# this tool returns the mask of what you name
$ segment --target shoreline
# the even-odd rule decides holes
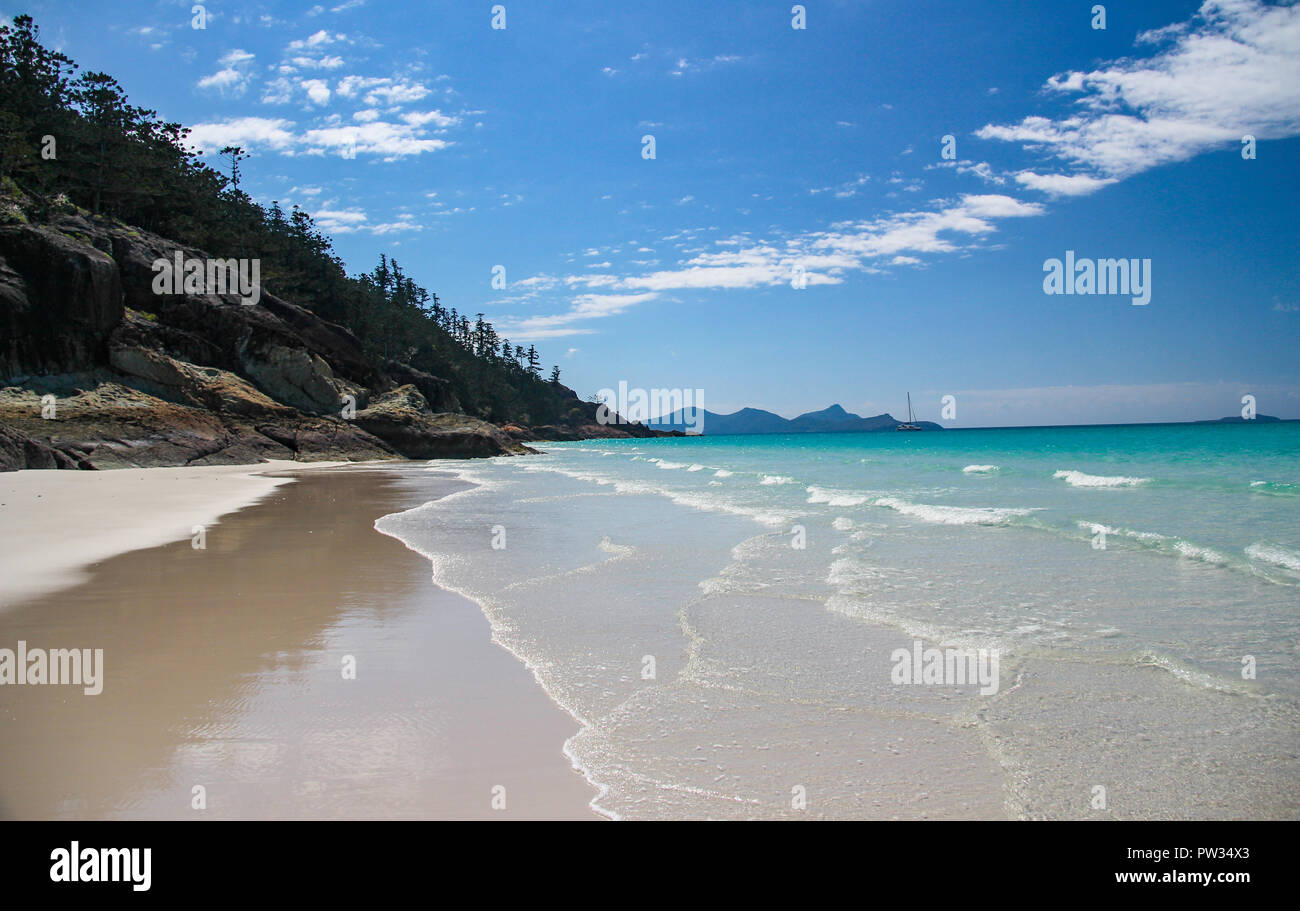
[[[426,474],[423,461],[302,467],[294,462],[228,467],[220,475],[258,480],[239,491],[252,502],[220,513],[201,551],[191,547],[187,518],[172,520],[171,544],[140,546],[138,536],[115,535],[121,552],[64,573],[56,587],[20,600],[6,597],[0,617],[0,647],[25,639],[31,647],[103,647],[103,694],[73,698],[63,686],[0,687],[0,708],[11,733],[0,745],[0,818],[292,818],[601,819],[589,805],[598,791],[574,768],[563,747],[580,726],[539,687],[531,671],[492,639],[490,624],[476,603],[434,585],[428,561],[373,527],[377,519],[446,495],[465,485]],[[122,507],[120,494],[96,503],[87,487],[66,503],[91,515]],[[199,472],[207,479],[213,469],[147,469],[161,483],[173,482],[164,472]],[[31,552],[60,544],[24,529]],[[191,808],[192,789],[205,787],[206,808]],[[80,527],[76,512],[62,512],[64,526]],[[349,657],[357,671],[351,680],[339,671]],[[2,515],[19,527],[16,509]],[[288,470],[290,477],[257,477]]]
[[[597,805],[608,792],[608,787],[596,781],[590,770],[572,750],[572,743],[582,732],[590,727],[590,723],[557,700],[544,681],[537,665],[525,655],[500,637],[484,605],[479,603],[471,594],[452,587],[437,579],[434,559],[394,532],[383,531],[379,526],[382,516],[373,523],[375,531],[393,539],[430,566],[431,583],[441,590],[463,600],[475,608],[488,626],[490,640],[494,646],[510,655],[532,678],[537,689],[544,694],[549,702],[571,719],[578,729],[563,742],[562,751],[572,766],[596,792],[587,805],[594,815],[604,820],[620,821],[622,817],[613,812]],[[444,494],[438,500],[447,500],[480,487],[478,483],[465,480],[456,475],[453,468],[444,470],[434,469],[447,482],[458,485],[460,489]]]

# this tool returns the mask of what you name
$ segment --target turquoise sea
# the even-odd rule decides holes
[[[602,792],[593,806],[615,817],[878,817],[1191,818],[1300,817],[1300,423],[948,430],[940,432],[709,437],[541,444],[542,455],[471,463],[431,462],[429,470],[457,474],[475,486],[376,524],[432,560],[435,581],[482,604],[499,642],[526,662],[547,692],[581,724],[565,751]],[[949,680],[923,685],[896,682],[897,649],[995,649],[1000,661],[996,693]]]

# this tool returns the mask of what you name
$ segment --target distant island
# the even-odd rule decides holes
[[[1239,415],[1228,416],[1217,419],[1202,420],[1191,422],[1197,424],[1234,423],[1278,422],[1283,420],[1275,416],[1270,416],[1261,414],[1257,414],[1254,418],[1250,419],[1243,418]]]
[[[729,414],[721,414],[704,410],[702,422],[691,409],[682,409],[668,415],[642,422],[651,431],[693,435],[756,435],[773,434],[886,432],[895,430],[902,422],[888,413],[867,417],[848,412],[838,403],[821,410],[802,414],[790,420],[770,411],[748,407]],[[1225,424],[1274,423],[1284,420],[1275,416],[1259,414],[1248,420],[1238,415],[1182,422],[1195,425]],[[912,422],[923,430],[946,430],[941,424],[918,420]],[[1004,429],[1008,428],[972,427],[962,429]]]
[[[663,431],[684,431],[688,428],[701,428],[704,435],[723,435],[860,432],[894,431],[901,422],[887,413],[869,417],[863,417],[847,411],[838,403],[821,410],[802,414],[792,420],[762,409],[745,408],[730,414],[719,414],[704,410],[702,423],[690,410],[682,410],[644,422],[648,428]],[[914,421],[922,430],[942,430],[941,425],[932,422]]]

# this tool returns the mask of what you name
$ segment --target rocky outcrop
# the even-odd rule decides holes
[[[117,344],[109,348],[109,363],[116,371],[139,381],[136,385],[163,397],[223,414],[283,418],[293,414],[293,409],[277,402],[237,375],[214,367],[201,367],[178,361],[152,349],[137,346]]]
[[[199,464],[247,464],[265,459],[353,461],[396,458],[397,453],[380,440],[343,420],[306,416],[285,407],[255,416],[250,408],[221,412],[164,399],[138,388],[92,376],[79,378],[47,378],[63,381],[65,386],[42,385],[35,389],[16,387],[0,388],[0,424],[37,441],[71,460],[74,466],[91,468],[152,467]],[[42,397],[53,395],[52,418],[42,417]]]
[[[388,361],[385,365],[385,372],[399,385],[413,385],[424,397],[433,411],[443,413],[458,413],[462,411],[462,406],[451,387],[450,381],[437,377],[414,368],[394,361]]]
[[[516,435],[517,439],[532,441],[575,441],[587,439],[645,438],[667,436],[686,436],[682,431],[656,431],[634,422],[601,424],[595,422],[570,426],[543,425],[523,430]]]
[[[0,227],[0,376],[54,374],[90,369],[104,362],[106,340],[123,317],[123,296],[117,267],[112,258],[82,239],[51,226],[13,225]]]
[[[82,467],[65,454],[20,432],[13,428],[0,423],[0,471],[12,471],[28,469],[74,469]]]
[[[205,252],[177,245],[155,235],[124,229],[106,229],[103,242],[111,248],[119,267],[126,308],[151,315],[164,327],[154,337],[175,347],[175,355],[182,360],[243,375],[273,399],[310,414],[332,414],[340,411],[348,394],[355,398],[366,388],[383,382],[366,360],[362,346],[350,331],[259,288],[257,303],[249,306],[237,293],[191,294],[155,294],[153,265],[158,259],[173,261],[179,251],[182,260],[207,260]]]
[[[274,398],[305,412],[317,414],[338,411],[345,402],[344,396],[357,390],[336,381],[330,365],[318,355],[304,348],[293,348],[278,344],[270,344],[263,347],[241,346],[239,352],[242,371]]]
[[[426,459],[464,457],[484,457],[535,452],[517,442],[495,425],[460,414],[433,412],[423,394],[413,385],[404,385],[375,399],[369,407],[355,415],[355,424],[391,445],[398,452],[410,458]]]
[[[46,224],[17,223],[0,226],[0,388],[0,469],[35,467],[102,468],[252,462],[265,458],[313,460],[481,457],[530,452],[521,440],[655,435],[641,425],[599,426],[594,421],[594,404],[581,402],[570,389],[558,389],[570,401],[560,427],[503,429],[463,414],[452,382],[392,360],[377,370],[352,332],[261,288],[250,305],[236,288],[155,289],[156,261],[208,261],[208,254],[111,220],[65,210]],[[41,396],[54,395],[54,417],[42,417]]]

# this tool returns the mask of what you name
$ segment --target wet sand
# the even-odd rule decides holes
[[[372,527],[376,518],[461,489],[462,484],[430,475],[421,464],[307,471],[209,528],[202,551],[186,540],[114,556],[94,566],[87,581],[11,605],[0,611],[0,648],[103,648],[104,692],[90,697],[74,686],[0,686],[0,818],[294,819],[399,818],[598,818],[586,805],[596,792],[560,752],[578,724],[546,697],[522,663],[490,641],[490,626],[474,603],[433,586],[428,562]],[[355,680],[343,675],[349,658],[355,660]],[[79,522],[75,507],[68,507],[69,527]]]

